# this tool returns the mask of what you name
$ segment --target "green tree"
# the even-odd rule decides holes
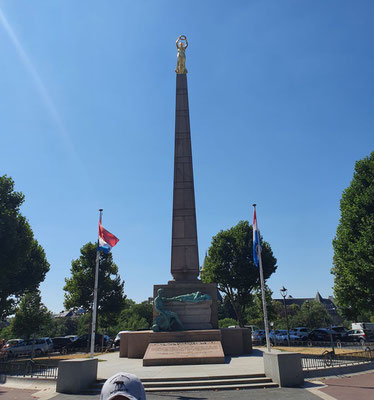
[[[235,319],[231,318],[226,318],[218,320],[219,328],[228,328],[230,326],[236,326],[237,322]]]
[[[121,312],[119,318],[117,328],[116,327],[117,332],[116,333],[122,330],[129,330],[148,329],[152,326],[153,322],[153,309],[152,305],[148,301],[144,301],[138,304],[130,299],[126,299],[124,308]]]
[[[14,336],[11,329],[11,326],[9,326],[2,328],[0,331],[0,339],[8,340],[12,338],[14,338]]]
[[[253,293],[250,303],[245,307],[245,315],[246,323],[251,325],[255,325],[259,327],[264,328],[264,318],[263,311],[262,294],[260,289],[256,289]],[[272,300],[272,291],[265,285],[265,294],[267,306],[267,311],[268,319],[269,323],[276,321],[277,317],[278,308],[278,302]]]
[[[222,301],[217,301],[218,309],[218,319],[221,320],[226,318],[230,318],[232,319],[236,318],[235,312],[228,297],[228,296],[223,295],[225,296],[222,296]],[[235,325],[238,322],[236,321]]]
[[[13,313],[16,305],[24,294],[36,290],[44,279],[46,274],[49,270],[49,264],[46,259],[45,253],[43,249],[34,238],[33,233],[29,224],[25,217],[20,212],[20,207],[24,201],[24,195],[20,192],[14,191],[14,181],[5,175],[0,177],[0,277],[0,320]]]
[[[71,277],[65,279],[65,287],[64,285],[65,297],[64,306],[68,309],[75,309],[82,308],[91,313],[92,309],[94,282],[97,250],[97,245],[92,243],[87,243],[80,250],[81,254],[79,258],[72,261],[71,272]],[[112,254],[100,252],[99,264],[98,293],[98,313],[102,327],[106,328],[116,323],[117,317],[123,306],[125,297],[124,292],[124,281],[122,281],[118,273],[118,267],[113,261]]]
[[[216,282],[219,290],[225,294],[229,299],[234,309],[239,326],[243,326],[245,320],[243,315],[246,305],[250,303],[253,290],[258,289],[260,285],[259,270],[254,263],[253,258],[253,232],[252,228],[247,221],[240,221],[237,225],[227,230],[221,231],[212,239],[212,243],[208,251],[204,267],[201,272],[201,277],[204,282]],[[276,262],[269,244],[264,242],[261,237],[262,249],[262,259],[264,279],[269,278],[276,269]]]
[[[76,317],[66,317],[64,318],[60,318],[56,319],[54,324],[53,329],[50,333],[49,336],[53,337],[55,336],[59,336],[76,335],[78,330],[78,318]]]
[[[329,326],[331,322],[331,318],[323,305],[316,301],[311,301],[309,302],[304,302],[301,307],[301,308],[297,306],[300,310],[293,315],[291,315],[290,322],[290,326],[294,327],[301,326],[305,326],[313,329],[321,327],[325,327]]]
[[[29,338],[34,334],[37,336],[43,336],[47,334],[53,322],[53,317],[41,300],[40,291],[35,291],[33,292],[29,292],[24,295],[20,302],[19,307],[16,312],[14,317],[11,322],[11,330],[14,336],[24,338]]]
[[[340,203],[341,216],[333,243],[334,252],[332,273],[334,277],[334,293],[338,304],[344,316],[355,319],[361,314],[374,313],[374,151],[370,156],[356,162],[353,178],[349,186],[344,190]]]
[[[77,329],[76,333],[78,336],[82,336],[82,335],[91,333],[90,326],[91,328],[92,314],[90,313],[85,313],[77,318]],[[97,327],[97,332],[101,332],[100,326]]]

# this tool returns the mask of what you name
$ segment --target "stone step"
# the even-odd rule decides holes
[[[155,392],[188,391],[216,390],[226,390],[249,389],[258,389],[262,388],[263,389],[267,388],[278,387],[279,385],[273,382],[267,383],[257,383],[235,384],[215,385],[195,386],[191,385],[191,386],[162,387],[152,388],[144,388],[147,393],[151,392]]]
[[[205,385],[213,386],[234,385],[245,384],[268,383],[272,383],[272,380],[269,378],[263,377],[261,378],[247,378],[239,379],[235,378],[231,379],[225,379],[199,380],[199,379],[191,381],[185,381],[181,380],[175,381],[170,381],[148,382],[143,382],[143,384],[146,389],[150,388],[165,387],[193,386],[207,386]]]
[[[273,382],[263,374],[258,374],[244,375],[199,377],[183,377],[161,378],[143,378],[142,381],[146,392],[158,392],[179,391],[214,390],[227,390],[244,389],[265,388],[278,387],[278,384]],[[96,394],[100,392],[105,380],[100,380],[87,391],[84,392],[87,394]]]
[[[257,378],[264,378],[267,376],[263,373],[257,373],[253,374],[248,374],[226,375],[219,375],[205,376],[175,377],[171,377],[167,378],[163,377],[142,378],[141,380],[143,384],[146,382],[173,381],[191,381],[198,380],[202,381],[203,380],[207,381],[211,380],[228,379],[234,379]]]

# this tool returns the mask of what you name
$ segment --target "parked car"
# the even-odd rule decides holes
[[[312,345],[312,342],[330,342],[331,340],[330,333],[330,329],[324,328],[317,328],[319,329],[315,329],[310,332],[307,338],[308,343]],[[331,330],[331,334],[334,342],[339,341],[341,341],[341,335],[335,331]]]
[[[250,328],[252,332],[260,330],[260,328],[255,325],[244,325],[245,328]]]
[[[368,341],[374,341],[374,335],[371,331],[367,331],[362,329],[354,329],[347,332],[345,339],[348,342],[358,342],[362,345],[363,345]]]
[[[266,341],[265,335],[265,331],[263,330],[252,331],[252,343],[259,344],[264,344]]]
[[[72,339],[68,337],[54,337],[56,338],[52,338],[53,346],[53,350],[56,351],[62,352],[63,347],[64,348],[72,342]]]
[[[351,327],[353,331],[354,330],[362,329],[366,331],[374,331],[374,323],[364,322],[358,322],[356,323],[352,323]]]
[[[80,336],[77,340],[73,341],[63,348],[61,351],[64,354],[68,352],[81,351],[87,351],[90,349],[91,341],[91,334],[87,334]],[[95,350],[97,351],[101,350],[102,347],[106,347],[109,343],[108,336],[99,334],[95,334]]]
[[[120,345],[120,337],[121,333],[126,333],[131,331],[120,331],[116,336],[113,343],[113,347],[119,347]]]
[[[300,341],[306,340],[309,334],[312,330],[310,328],[304,327],[297,327],[290,330],[290,334],[297,336],[298,336]]]
[[[287,330],[281,330],[277,329],[274,334],[274,330],[270,331],[269,333],[269,337],[272,344],[279,345],[283,345],[288,343],[288,339]],[[298,341],[300,340],[299,336],[290,333],[290,342]]]
[[[347,329],[343,326],[332,326],[333,333],[334,332],[335,332],[340,335],[340,340],[342,341],[346,341],[346,340],[348,329]]]
[[[77,335],[68,335],[63,337],[71,339],[71,341],[73,341],[77,339],[78,339],[79,336]]]
[[[13,346],[23,341],[23,339],[11,339],[7,341],[6,340],[5,346],[4,344],[3,349],[5,349]]]
[[[9,357],[29,356],[34,348],[34,355],[38,356],[49,353],[53,348],[53,344],[51,338],[37,338],[33,339],[24,340],[8,348],[1,350]]]

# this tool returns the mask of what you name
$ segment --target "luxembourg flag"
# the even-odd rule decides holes
[[[111,233],[104,228],[101,224],[101,219],[99,222],[99,230],[98,249],[99,251],[103,251],[105,253],[109,253],[112,247],[114,247],[118,242],[120,240]]]
[[[258,268],[259,263],[259,259],[261,251],[260,235],[259,232],[257,222],[256,212],[256,208],[254,208],[253,225],[253,258],[256,265]]]

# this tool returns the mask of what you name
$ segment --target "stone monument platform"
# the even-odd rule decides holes
[[[170,343],[193,342],[214,342],[219,341],[222,345],[224,355],[229,356],[237,356],[252,353],[251,333],[250,329],[244,328],[223,328],[221,329],[195,330],[166,332],[140,331],[122,333],[120,339],[120,352],[119,357],[128,358],[142,359],[146,352],[147,348],[150,343]]]
[[[210,341],[208,342],[185,342],[163,343],[150,343],[147,348],[146,352],[143,359],[143,366],[176,365],[205,364],[220,364],[225,362],[225,358],[221,343],[220,341]]]

